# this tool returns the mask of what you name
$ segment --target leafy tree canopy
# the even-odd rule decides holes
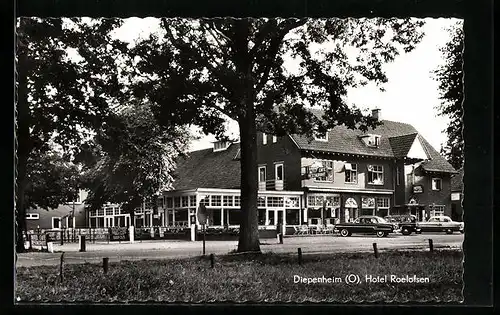
[[[449,29],[451,39],[440,49],[444,62],[434,72],[434,77],[439,83],[440,98],[441,102],[437,107],[440,116],[444,116],[449,118],[449,123],[445,131],[448,135],[448,139],[445,146],[442,148],[442,152],[453,167],[460,169],[463,164],[464,145],[462,132],[463,128],[462,118],[463,114],[462,101],[463,103],[463,55],[464,41],[463,22],[458,22]]]

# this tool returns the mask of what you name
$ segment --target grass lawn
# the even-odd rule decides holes
[[[239,302],[247,301],[270,302],[290,301],[295,302],[356,302],[393,301],[400,302],[415,301],[458,302],[462,300],[462,251],[445,251],[429,252],[381,252],[379,259],[368,253],[350,254],[304,255],[302,265],[297,264],[297,255],[260,254],[215,256],[215,267],[211,269],[208,257],[172,260],[161,260],[124,261],[110,264],[108,273],[104,274],[101,264],[73,264],[64,266],[64,282],[59,281],[59,266],[41,266],[26,268],[17,268],[16,298],[20,301],[86,301],[119,302],[123,301],[192,302],[230,301]],[[366,283],[365,275],[382,276],[390,275],[428,277],[429,283]],[[330,277],[335,283],[294,283],[294,275],[305,278]],[[345,277],[350,274],[358,275],[362,281],[358,284],[347,284]]]

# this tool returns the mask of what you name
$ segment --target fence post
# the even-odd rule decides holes
[[[64,256],[64,252],[62,252],[60,259],[60,282],[62,283],[64,279],[63,272],[63,268]]]
[[[210,254],[210,258],[211,268],[214,268],[214,254],[212,254],[214,253]]]
[[[373,247],[375,258],[378,258],[379,254],[378,255],[377,243],[373,243]]]
[[[83,252],[87,251],[86,250],[85,237],[85,235],[80,235],[80,250],[78,251]]]
[[[430,252],[433,252],[433,240],[431,239],[427,240],[429,241],[429,246]]]
[[[62,229],[60,232],[60,245],[64,245],[64,239],[63,241],[64,236],[64,232]]]
[[[32,234],[28,234],[29,248],[31,251],[32,249]]]
[[[301,265],[302,265],[302,252],[301,248],[298,248],[298,264]]]
[[[109,259],[110,258],[106,257],[104,258],[103,259],[103,269],[105,275],[108,271],[108,265]]]

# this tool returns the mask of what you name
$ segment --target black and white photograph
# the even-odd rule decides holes
[[[203,18],[165,17],[93,18],[83,17],[17,17],[15,40],[15,142],[15,303],[101,302],[202,303],[226,302],[293,303],[459,303],[463,301],[464,243],[466,227],[464,200],[463,76],[464,20],[459,18],[352,17],[338,18]]]

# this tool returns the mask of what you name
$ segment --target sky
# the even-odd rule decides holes
[[[446,29],[459,20],[455,19],[443,18],[437,19],[427,18],[425,22],[424,31],[425,35],[422,40],[412,52],[400,55],[392,62],[384,66],[388,80],[384,87],[386,91],[382,92],[373,84],[369,84],[365,87],[348,90],[347,102],[355,104],[357,107],[370,109],[379,108],[382,119],[397,121],[413,125],[422,136],[437,150],[446,142],[447,137],[443,130],[447,127],[448,118],[439,116],[436,106],[440,104],[438,84],[432,77],[431,72],[444,62],[439,49],[450,39]],[[117,32],[116,37],[128,41],[147,36],[156,29],[158,20],[151,18],[140,19],[136,18],[129,18]],[[202,138],[191,143],[190,150],[197,150],[212,147],[212,143],[216,139],[211,135],[206,136],[198,133],[197,128],[192,128],[193,132]],[[235,122],[228,122],[230,134],[234,137],[238,135],[238,128]]]

